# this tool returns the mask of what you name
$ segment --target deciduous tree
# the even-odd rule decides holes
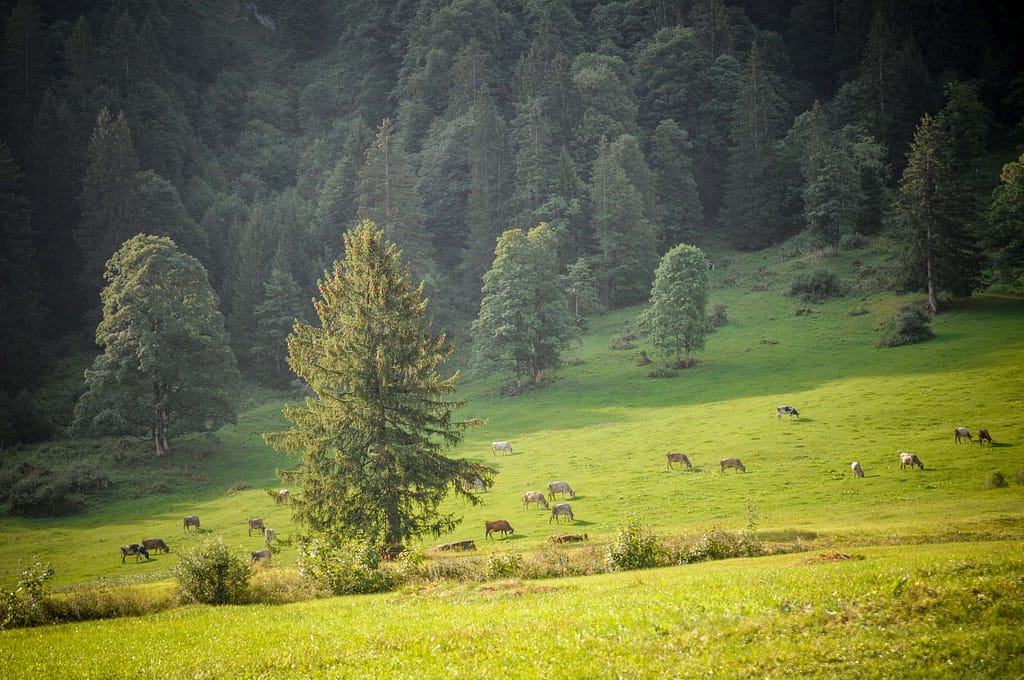
[[[648,329],[653,345],[676,363],[681,363],[684,368],[690,367],[692,352],[703,349],[707,332],[706,309],[709,292],[707,258],[700,249],[692,245],[680,244],[664,255],[656,272],[648,308],[644,310],[639,319],[640,327]]]
[[[108,261],[105,276],[108,285],[102,290],[103,318],[96,330],[96,343],[105,349],[86,373],[86,390],[75,407],[75,428],[91,434],[121,434],[149,436],[158,456],[168,453],[172,436],[184,433],[213,430],[235,419],[233,388],[238,379],[235,359],[229,348],[224,322],[203,266],[197,259],[180,251],[169,238],[139,234],[128,240]]]

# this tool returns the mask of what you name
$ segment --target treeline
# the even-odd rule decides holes
[[[273,385],[289,381],[284,342],[294,319],[309,318],[317,280],[342,254],[342,233],[362,219],[371,219],[401,248],[416,277],[426,282],[436,325],[467,341],[501,233],[546,223],[555,237],[559,270],[592,282],[594,301],[614,307],[646,300],[660,255],[681,242],[716,243],[755,250],[797,235],[807,247],[833,251],[888,228],[905,240],[904,283],[924,289],[930,253],[949,252],[935,269],[948,274],[938,293],[967,294],[984,280],[990,262],[978,258],[983,245],[1006,272],[1020,265],[1020,173],[998,184],[979,164],[993,145],[1005,145],[1024,115],[1019,20],[1014,3],[961,0],[735,0],[396,0],[367,3],[338,0],[112,0],[87,4],[23,0],[2,3],[0,58],[0,272],[0,440],[46,437],[24,396],[44,363],[72,338],[97,328],[105,263],[123,243],[140,232],[169,238],[206,267],[242,371]],[[908,161],[908,151],[931,148],[946,172],[938,185]],[[936,215],[946,220],[941,244],[922,231]],[[987,201],[994,189],[1003,196],[994,228]]]

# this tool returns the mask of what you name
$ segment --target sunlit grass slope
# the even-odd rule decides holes
[[[501,581],[371,596],[351,596],[276,607],[184,607],[152,616],[0,632],[0,678],[447,678],[688,678],[692,677],[759,678],[826,677],[859,678],[1019,678],[1024,674],[1024,641],[1019,628],[1024,609],[1020,584],[1024,555],[1019,541],[906,547],[871,547],[836,555],[784,555],[552,581]]]
[[[934,318],[935,340],[904,348],[875,349],[876,328],[906,297],[856,294],[858,271],[849,258],[806,262],[761,254],[721,256],[712,275],[712,304],[725,304],[729,321],[710,336],[694,367],[669,378],[648,378],[651,368],[635,364],[643,340],[632,350],[610,350],[612,338],[631,326],[638,309],[619,311],[594,320],[590,333],[567,353],[565,367],[551,373],[542,386],[508,397],[506,376],[463,376],[459,396],[469,402],[460,415],[485,419],[452,454],[485,462],[499,469],[495,485],[475,508],[453,501],[449,507],[465,520],[451,535],[426,538],[423,545],[473,538],[482,551],[533,550],[555,532],[587,533],[595,542],[609,537],[628,520],[639,519],[663,533],[694,533],[713,527],[756,530],[763,540],[835,545],[1024,535],[1024,486],[1012,482],[1024,465],[1024,426],[1019,419],[1024,391],[1024,301],[980,294]],[[246,519],[260,516],[285,540],[296,533],[287,507],[276,505],[266,491],[278,488],[275,469],[295,465],[263,444],[261,433],[287,427],[278,402],[245,409],[237,423],[214,436],[183,439],[167,459],[155,459],[145,448],[119,453],[115,442],[97,442],[95,455],[108,466],[118,491],[107,503],[72,518],[30,521],[0,517],[0,583],[12,583],[20,562],[36,557],[55,566],[57,586],[107,579],[117,582],[166,578],[179,549],[215,533],[244,551],[263,547],[260,536],[248,537]],[[807,306],[783,294],[795,270],[820,266],[839,268],[852,292],[849,297]],[[553,480],[567,480],[578,493],[571,501],[577,520],[556,528],[546,511],[522,508],[524,490],[542,490]],[[150,562],[120,564],[119,546],[153,536],[164,538],[172,547],[171,555],[154,555]],[[954,443],[953,427],[988,428],[996,442],[992,447]],[[506,518],[517,530],[510,540],[485,540],[484,521]],[[665,452],[684,451],[694,463],[694,471],[666,470]],[[41,459],[67,459],[70,447],[59,442],[38,448]],[[918,453],[925,470],[899,470],[899,451]],[[740,457],[747,473],[719,472],[719,459]],[[515,455],[492,457],[490,441],[511,440]],[[183,533],[181,517],[199,513],[203,532]],[[986,479],[996,470],[1012,481],[1007,488],[986,489]],[[275,565],[292,563],[298,550],[293,544],[274,556]],[[800,419],[776,418],[776,405],[796,405]],[[860,460],[867,477],[854,480],[849,465]]]

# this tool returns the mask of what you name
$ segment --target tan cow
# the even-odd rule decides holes
[[[544,493],[539,491],[526,491],[523,495],[523,503],[524,509],[528,509],[530,503],[536,503],[538,507],[543,506],[544,509],[548,509],[549,505]]]
[[[666,460],[667,468],[671,469],[673,467],[673,463],[679,463],[681,470],[684,464],[687,469],[692,470],[693,467],[691,462],[685,453],[675,452],[670,452],[666,454]]]
[[[507,520],[502,519],[485,521],[485,526],[486,530],[485,537],[489,539],[492,533],[500,532],[505,537],[514,534],[514,530]]]
[[[720,464],[721,472],[724,472],[729,467],[741,472],[745,472],[745,467],[741,461],[737,458],[727,458],[720,460]]]

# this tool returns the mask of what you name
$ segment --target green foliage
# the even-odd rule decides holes
[[[680,244],[664,255],[656,272],[649,305],[640,315],[638,325],[649,334],[654,346],[664,353],[673,364],[681,364],[684,368],[690,365],[691,353],[703,349],[708,329],[706,311],[709,289],[707,258],[700,249],[690,245]]]
[[[334,541],[327,539],[312,539],[302,544],[298,564],[300,574],[321,588],[336,595],[373,593],[391,591],[396,585],[396,578],[393,572],[382,567],[379,548],[364,540]]]
[[[657,566],[663,552],[663,547],[660,540],[650,527],[646,526],[638,520],[633,520],[619,529],[607,548],[606,561],[610,568],[617,570],[645,569]]]
[[[249,598],[249,583],[252,573],[249,556],[230,547],[218,536],[181,551],[172,572],[178,583],[179,595],[182,601],[218,605],[243,603]]]
[[[288,339],[289,366],[317,394],[301,407],[286,407],[284,416],[295,425],[290,431],[266,433],[263,439],[278,451],[300,458],[298,469],[280,473],[285,482],[300,481],[304,492],[290,501],[296,521],[313,532],[343,537],[365,536],[374,545],[399,546],[411,538],[452,530],[460,521],[453,512],[439,509],[449,492],[473,505],[481,501],[458,482],[479,477],[490,483],[495,471],[480,464],[445,457],[443,451],[460,443],[464,431],[476,421],[454,421],[452,412],[462,404],[451,399],[458,375],[445,379],[437,372],[453,350],[444,336],[433,335],[422,288],[411,285],[409,271],[396,248],[372,222],[364,222],[345,236],[345,256],[319,284],[320,296],[314,303],[319,325],[297,324]]]
[[[935,336],[931,328],[931,319],[927,313],[918,306],[908,304],[904,304],[897,310],[896,314],[884,322],[879,336],[875,343],[875,347],[893,347],[914,344],[924,342]]]
[[[1024,287],[1024,152],[1017,160],[1004,164],[1000,176],[1000,184],[993,190],[988,218],[989,229],[985,239],[997,265],[996,273],[999,280],[1019,289]]]
[[[56,517],[75,513],[83,509],[83,499],[74,486],[68,480],[49,468],[26,462],[0,472],[0,496],[8,505],[8,512],[13,515],[27,517]]]
[[[833,271],[818,269],[809,273],[803,272],[796,275],[787,294],[807,303],[820,303],[843,295],[842,287],[837,274]]]
[[[494,579],[511,578],[520,574],[523,568],[524,561],[522,556],[512,551],[496,553],[488,557],[486,574],[488,579]]]
[[[532,385],[540,384],[545,371],[559,365],[562,351],[575,331],[574,316],[568,308],[566,297],[558,278],[557,243],[549,225],[541,224],[526,233],[519,229],[507,230],[499,239],[493,266],[484,276],[484,294],[479,313],[472,326],[476,365],[485,368],[501,367],[513,370],[517,387],[521,387],[525,377]]]
[[[999,471],[994,471],[987,477],[984,489],[989,490],[1008,487],[1009,485],[1004,475]]]
[[[730,559],[740,557],[750,557],[760,554],[761,550],[760,544],[752,534],[747,532],[732,532],[719,529],[713,529],[704,532],[690,545],[685,557],[687,563],[691,563],[712,560]]]
[[[53,569],[48,565],[44,565],[36,558],[31,565],[21,564],[16,584],[13,590],[0,590],[0,630],[16,627],[36,625],[46,622],[49,617],[46,604],[46,595],[44,585],[53,575]]]
[[[79,431],[94,434],[128,434],[152,437],[158,456],[167,453],[171,437],[186,432],[209,431],[235,419],[232,390],[238,379],[237,370],[214,292],[210,289],[205,270],[198,260],[180,251],[170,239],[140,234],[127,241],[108,263],[106,288],[102,291],[103,318],[96,330],[96,342],[105,349],[86,373],[86,389],[75,408],[75,426]]]

